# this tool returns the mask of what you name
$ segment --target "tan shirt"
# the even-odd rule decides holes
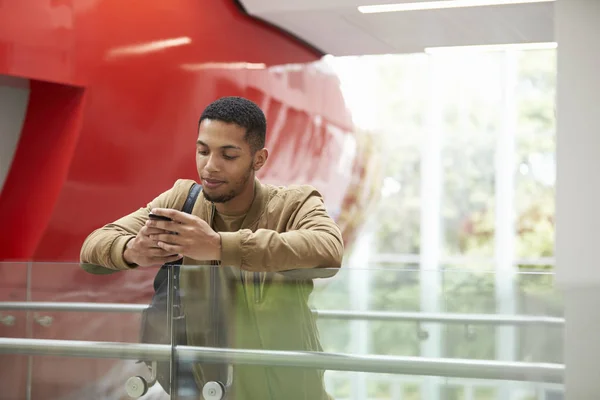
[[[220,232],[222,243],[221,265],[240,268],[247,271],[264,272],[275,272],[319,267],[328,268],[340,268],[344,249],[340,229],[326,211],[322,197],[313,187],[306,185],[296,185],[285,188],[262,184],[256,179],[255,199],[250,209],[243,219],[235,218],[227,222],[228,216],[221,216],[219,223],[229,231],[227,224],[232,223],[230,232]],[[172,208],[181,210],[193,181],[189,180],[177,180],[172,188],[158,196],[145,207],[137,210],[92,232],[84,241],[80,254],[81,262],[94,264],[115,270],[124,270],[133,268],[123,260],[123,253],[127,242],[133,238],[145,223],[152,208]],[[200,193],[192,213],[210,223],[214,206]],[[188,265],[208,264],[185,258],[183,264]]]
[[[235,232],[241,229],[242,224],[245,218],[246,214],[235,216],[224,215],[217,212],[215,216],[213,227],[216,232]]]

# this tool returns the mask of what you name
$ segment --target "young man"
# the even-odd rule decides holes
[[[307,304],[316,272],[340,267],[344,249],[340,230],[327,213],[321,195],[311,186],[277,187],[260,183],[254,174],[266,164],[269,154],[265,148],[266,120],[262,110],[254,103],[241,97],[224,97],[210,104],[200,118],[197,141],[196,165],[203,189],[190,215],[180,211],[194,182],[190,180],[178,180],[171,189],[160,195],[144,207],[91,233],[82,246],[81,261],[117,270],[159,265],[183,258],[180,280],[183,311],[186,316],[187,344],[191,346],[215,346],[277,350],[321,351],[315,322]],[[235,366],[233,376],[233,385],[229,399],[327,399],[323,385],[323,371],[297,368]],[[200,390],[207,380],[223,379],[209,364],[194,366],[195,381]],[[172,222],[148,219],[149,212],[172,219]],[[217,300],[221,311],[217,315],[209,310]],[[186,267],[209,264],[220,266],[200,268]]]

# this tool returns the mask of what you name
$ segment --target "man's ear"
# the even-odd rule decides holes
[[[263,147],[263,149],[257,151],[254,157],[254,162],[253,167],[255,171],[257,171],[261,169],[266,163],[269,154],[267,149]]]

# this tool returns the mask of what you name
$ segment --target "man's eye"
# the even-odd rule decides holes
[[[230,156],[224,155],[223,157],[227,160],[233,160],[239,157],[235,156]]]
[[[208,152],[204,150],[198,150],[198,154],[203,155],[208,155]]]

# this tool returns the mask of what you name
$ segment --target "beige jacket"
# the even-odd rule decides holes
[[[319,193],[312,186],[292,186],[287,188],[264,185],[256,180],[255,198],[240,231],[234,232],[221,232],[222,246],[222,256],[221,265],[239,268],[246,271],[261,272],[274,272],[318,267],[340,268],[344,249],[340,229],[329,216]],[[127,242],[133,238],[145,223],[152,208],[172,208],[181,210],[193,181],[189,180],[178,180],[171,189],[161,194],[146,206],[91,233],[84,242],[80,254],[81,262],[99,265],[110,269],[123,270],[132,268],[124,261],[123,254]],[[211,223],[213,212],[213,206],[201,193],[193,210],[193,214]],[[197,265],[202,263],[189,259],[184,259],[183,265]]]
[[[185,258],[180,276],[183,309],[186,316],[187,345],[200,346],[293,351],[322,351],[315,319],[308,305],[308,300],[313,288],[313,278],[331,276],[340,268],[344,249],[340,229],[327,214],[321,195],[311,186],[292,186],[287,188],[264,185],[256,180],[255,199],[238,232],[220,232],[222,240],[222,259],[220,267],[192,267],[201,264],[220,264],[216,262],[199,262]],[[303,368],[262,367],[250,365],[237,365],[234,369],[232,400],[259,399],[316,400],[329,398],[324,387],[322,370]],[[142,208],[91,233],[84,243],[81,252],[81,261],[102,266],[114,270],[126,270],[131,268],[122,258],[127,241],[133,238],[146,221],[149,211],[155,207],[182,209],[193,180],[178,180],[173,187]],[[212,364],[197,364],[193,366],[195,383],[200,388],[209,380],[223,380],[223,368]],[[200,194],[192,213],[212,224],[215,207]]]

